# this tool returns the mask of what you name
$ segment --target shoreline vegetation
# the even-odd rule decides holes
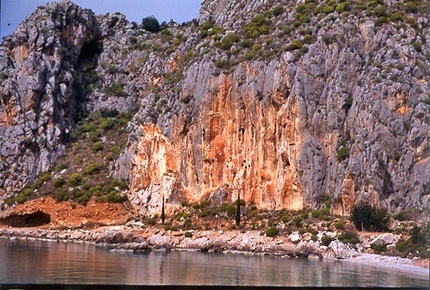
[[[126,253],[139,253],[151,251],[162,251],[166,252],[174,250],[195,251],[229,254],[274,255],[290,258],[305,258],[314,260],[329,259],[365,264],[371,266],[389,268],[397,272],[409,273],[429,278],[429,259],[409,258],[365,253],[362,243],[355,245],[345,244],[335,239],[327,246],[303,237],[296,239],[292,235],[268,237],[263,232],[256,230],[245,231],[237,230],[209,230],[175,231],[152,228],[141,229],[138,224],[131,224],[123,226],[105,226],[89,230],[83,229],[51,229],[42,227],[24,228],[0,227],[0,238],[5,239],[39,240],[55,242],[62,242],[85,243],[108,248],[112,251]]]

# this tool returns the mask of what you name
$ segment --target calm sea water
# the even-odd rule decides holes
[[[237,254],[220,254],[182,251],[162,252],[153,252],[137,254],[112,252],[108,249],[85,244],[0,239],[0,283],[48,283],[81,284],[121,284],[144,285],[230,285],[253,286],[341,286],[350,287],[359,286],[366,287],[381,286],[412,287],[416,286],[423,287],[428,286],[428,280],[424,277],[417,277],[412,274],[393,273],[393,271],[347,262],[323,260],[315,261],[304,259],[293,259],[271,256],[256,256]]]

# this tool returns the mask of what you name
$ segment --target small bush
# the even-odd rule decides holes
[[[284,9],[283,6],[278,6],[273,9],[273,14],[275,17],[279,16],[284,13]]]
[[[91,132],[96,130],[96,125],[91,123],[84,123],[84,125],[83,123],[79,129],[80,132],[82,133]]]
[[[217,59],[215,62],[215,66],[219,69],[228,69],[230,64],[229,62],[225,60]]]
[[[186,218],[183,225],[185,228],[190,228],[192,224],[192,222],[190,218]]]
[[[391,21],[401,21],[403,19],[403,15],[402,12],[398,11],[395,12],[390,15]]]
[[[249,48],[253,46],[254,44],[254,40],[252,39],[248,39],[250,38],[243,40],[240,44],[241,46],[245,48]]]
[[[115,124],[115,121],[111,118],[104,118],[100,120],[99,128],[100,127],[103,131],[109,130],[113,128]]]
[[[77,198],[76,200],[79,204],[86,205],[91,198],[91,193],[87,192]]]
[[[206,31],[212,28],[213,28],[214,24],[215,23],[211,21],[207,21],[203,23],[201,28],[203,29],[201,30],[206,30]]]
[[[9,206],[11,206],[15,203],[16,199],[15,197],[10,197],[5,199],[5,203]]]
[[[321,241],[322,245],[327,246],[331,245],[330,244],[333,240],[333,238],[325,234],[321,237]]]
[[[273,237],[277,235],[278,233],[278,229],[274,226],[270,227],[268,230],[267,228],[266,235],[266,236],[271,237]]]
[[[122,96],[127,96],[127,94],[124,90],[124,83],[120,81],[121,82],[115,83],[113,84],[107,87],[106,87],[105,91],[109,94],[115,96],[124,97]]]
[[[404,11],[408,13],[416,13],[418,11],[418,7],[417,6],[413,1],[408,1],[410,2],[406,2],[403,6]]]
[[[22,193],[19,193],[15,200],[18,204],[19,204],[23,203],[27,201],[27,197],[24,193],[20,192]]]
[[[422,53],[422,45],[419,43],[418,42],[414,42],[413,44],[412,42],[412,45],[416,51],[420,53],[421,51]]]
[[[93,151],[98,152],[98,151],[102,151],[103,150],[103,146],[102,142],[98,141],[99,142],[94,143],[92,147]]]
[[[330,208],[326,207],[323,207],[323,209],[322,207],[320,211],[321,215],[322,216],[327,216],[330,212]]]
[[[175,215],[175,219],[178,221],[180,221],[184,214],[184,212],[180,211],[181,212],[177,212]]]
[[[68,200],[69,198],[67,191],[63,190],[60,190],[60,191],[54,194],[54,197],[57,202],[60,202]]]
[[[293,40],[286,48],[287,51],[290,51],[300,49],[303,45],[301,41],[297,39],[295,40]]]
[[[246,38],[255,38],[263,34],[267,34],[268,33],[270,29],[267,24],[270,22],[266,20],[266,16],[263,14],[258,14],[260,15],[256,15],[252,20],[251,23],[247,24],[244,29]]]
[[[239,38],[234,32],[230,32],[232,33],[227,34],[221,41],[219,45],[220,48],[224,50],[229,50],[232,46],[233,44],[239,40]]]
[[[304,37],[303,41],[305,42],[303,43],[311,44],[313,42],[313,38],[312,35],[306,34]]]
[[[282,33],[285,35],[289,34],[292,30],[291,27],[285,27],[282,29]]]
[[[57,188],[61,187],[67,182],[63,179],[65,178],[59,177],[58,178],[54,178],[53,181],[53,185]]]
[[[346,99],[345,97],[344,103],[342,107],[342,109],[344,109],[348,112],[349,110],[352,106],[353,102],[353,98],[351,97],[347,97]]]
[[[343,221],[336,221],[334,225],[336,229],[342,230],[344,229],[344,225]]]
[[[298,216],[294,217],[293,221],[296,227],[301,227],[302,225],[302,219],[303,221],[302,217]]]
[[[82,176],[78,173],[73,173],[75,174],[72,174],[69,178],[67,182],[69,186],[73,187],[78,185],[80,184],[82,180]]]
[[[342,13],[345,11],[349,10],[349,3],[347,2],[343,2],[338,5],[337,5],[335,9],[337,13],[341,14]]]
[[[208,215],[207,211],[202,209],[198,214],[199,219],[200,218],[203,218],[207,216]]]
[[[321,215],[320,211],[318,210],[312,210],[311,214],[312,212],[312,217],[318,219]]]
[[[193,236],[193,233],[189,231],[188,231],[184,233],[184,236],[190,238]]]
[[[379,27],[380,26],[385,23],[387,23],[387,17],[383,16],[381,16],[377,18],[376,23]]]
[[[376,254],[379,254],[387,251],[386,245],[374,245],[372,248]]]
[[[345,146],[341,146],[338,151],[337,154],[336,159],[337,157],[338,161],[343,161],[349,157],[349,149]]]
[[[200,208],[203,209],[210,205],[210,201],[208,200],[202,200],[200,203]]]
[[[347,231],[345,232],[344,232],[340,235],[338,237],[339,240],[345,244],[355,244],[359,243],[359,239],[357,233],[353,231]]]
[[[384,17],[388,14],[386,14],[385,6],[379,6],[375,8],[373,12],[374,12],[374,14],[378,17]]]
[[[92,175],[96,174],[100,172],[100,168],[99,165],[92,163],[90,164],[84,169],[83,173],[86,175]]]
[[[107,195],[106,200],[107,202],[112,203],[119,203],[123,202],[127,200],[127,197],[120,194],[116,191],[112,191]]]
[[[226,207],[226,211],[228,216],[234,216],[236,213],[236,206],[233,204],[228,204]]]
[[[426,241],[426,235],[425,231],[423,234],[421,227],[414,225],[410,232],[411,234],[411,238],[410,236],[411,242],[415,245],[425,245]]]
[[[323,42],[326,44],[330,44],[334,42],[335,38],[331,35],[327,34],[323,34],[322,37]]]
[[[401,240],[396,244],[395,249],[400,252],[404,252],[402,253],[408,252],[408,250],[412,248],[412,244],[411,240],[403,241]]]

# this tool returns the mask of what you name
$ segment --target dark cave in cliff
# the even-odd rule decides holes
[[[84,43],[84,45],[82,46],[78,60],[78,65],[81,71],[87,71],[92,69],[96,67],[97,63],[97,56],[101,53],[102,49],[102,43],[96,40],[92,40],[92,41]]]
[[[12,214],[6,218],[0,219],[0,224],[1,224],[14,227],[33,227],[45,225],[49,224],[51,222],[51,218],[50,215],[40,210],[35,212],[27,214]]]

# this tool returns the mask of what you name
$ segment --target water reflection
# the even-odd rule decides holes
[[[186,285],[254,285],[277,286],[344,286],[348,287],[361,286],[367,287],[378,286],[394,286],[399,287],[428,286],[426,278],[403,274],[364,265],[337,261],[313,261],[305,259],[291,259],[269,256],[255,256],[175,251],[170,253],[160,252],[152,252],[138,255],[134,254],[114,253],[105,248],[99,248],[92,245],[65,243],[52,243],[40,241],[11,241],[0,238],[0,283],[73,283],[104,284],[169,285],[175,284]]]

